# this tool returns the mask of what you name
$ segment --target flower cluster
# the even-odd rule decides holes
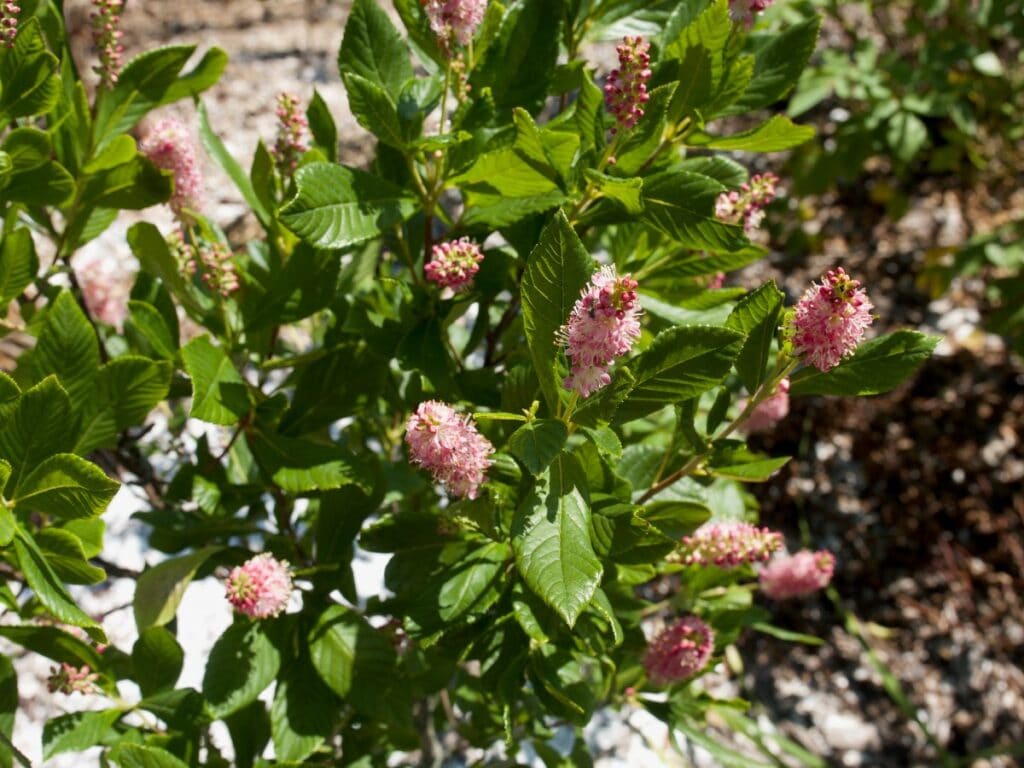
[[[117,83],[121,71],[124,48],[121,42],[124,32],[120,29],[123,0],[93,0],[94,9],[90,15],[94,45],[98,51],[99,63],[92,69],[100,78],[100,87],[111,88]]]
[[[140,144],[141,151],[154,165],[161,169],[171,171],[174,178],[174,191],[169,203],[176,216],[183,221],[190,221],[189,211],[197,211],[201,204],[202,176],[194,144],[186,128],[180,121],[170,118],[159,121],[149,130]]]
[[[134,273],[127,262],[99,250],[94,250],[75,258],[73,262],[74,273],[81,289],[84,301],[91,315],[100,321],[121,330],[128,313],[128,305]]]
[[[13,0],[0,0],[0,41],[9,48],[13,48],[17,34],[18,18],[21,11],[20,6]]]
[[[485,472],[491,464],[489,457],[494,451],[493,445],[478,432],[470,417],[459,416],[449,405],[436,401],[424,401],[407,420],[405,440],[409,448],[412,461],[428,470],[437,482],[441,483],[457,496],[472,499],[476,498],[479,487],[485,480]]]
[[[805,363],[825,372],[839,364],[843,358],[853,353],[873,319],[871,313],[873,307],[859,281],[849,277],[842,268],[827,272],[820,284],[813,284],[798,302],[787,325],[786,332],[795,352]]]
[[[730,11],[733,18],[738,21],[742,22],[748,26],[752,25],[756,15],[766,10],[773,4],[774,0],[730,0]]]
[[[806,596],[826,587],[830,582],[834,572],[835,558],[828,550],[815,551],[803,550],[791,556],[778,557],[761,570],[759,577],[760,590],[771,599],[780,600]]]
[[[479,269],[479,264],[484,260],[484,255],[478,245],[466,237],[450,241],[433,246],[431,261],[424,267],[427,279],[456,293],[467,290],[472,286],[473,278]]]
[[[202,279],[210,290],[226,298],[237,290],[239,286],[239,280],[234,262],[234,255],[226,245],[220,242],[201,241],[198,249],[199,259],[202,265]]]
[[[609,366],[614,359],[626,354],[640,335],[640,310],[636,291],[638,284],[628,275],[618,277],[613,266],[606,266],[595,273],[577,301],[567,322],[558,332],[558,338],[566,346],[566,354],[571,364],[570,374],[564,381],[565,386],[585,398],[610,383]]]
[[[95,683],[99,678],[99,674],[92,672],[88,664],[77,668],[66,662],[62,662],[59,668],[51,668],[51,673],[47,679],[47,688],[52,693],[58,692],[66,694],[77,692],[84,694],[89,694],[98,691]]]
[[[631,37],[627,36],[617,48],[619,67],[611,71],[604,87],[604,99],[607,107],[616,120],[616,125],[612,129],[612,134],[633,128],[644,113],[644,105],[649,99],[646,85],[652,74],[650,67],[649,44],[644,41],[642,37]]]
[[[295,171],[302,155],[309,149],[308,138],[308,122],[300,107],[299,98],[293,94],[282,93],[277,96],[276,114],[278,119],[278,131],[275,143],[271,151],[280,174],[285,177],[291,176]]]
[[[186,238],[184,230],[179,228],[166,238],[167,247],[182,273],[189,278],[193,277],[198,270],[196,258],[196,249]]]
[[[703,669],[708,663],[714,647],[714,632],[705,622],[692,615],[682,618],[661,632],[650,642],[643,662],[647,676],[653,684],[661,686],[687,679]]]
[[[745,421],[743,427],[748,434],[770,431],[774,426],[789,414],[789,399],[790,381],[786,377],[778,385],[774,393],[759,403]],[[745,408],[745,402],[740,402],[740,407]]]
[[[743,522],[730,521],[706,523],[696,530],[693,535],[683,537],[674,557],[686,565],[712,565],[724,568],[733,568],[741,565],[767,561],[773,552],[781,548],[782,538],[778,533]]]
[[[454,41],[463,46],[468,45],[483,20],[488,0],[421,0],[433,31],[444,48],[450,48]]]
[[[241,566],[235,567],[230,573],[226,582],[226,598],[240,612],[254,619],[264,619],[276,616],[285,609],[293,589],[293,585],[288,562],[278,560],[268,553],[263,553],[253,557]]]
[[[747,233],[759,227],[764,217],[764,207],[773,201],[777,193],[778,177],[770,172],[752,177],[749,183],[744,183],[739,189],[721,193],[717,199],[715,213],[718,220],[731,224],[738,224],[742,222]]]

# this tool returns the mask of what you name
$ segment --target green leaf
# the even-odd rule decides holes
[[[271,710],[271,727],[275,751],[278,759],[300,763],[320,746],[331,732],[338,710],[337,705],[326,686],[320,681],[308,662],[300,661],[293,664],[278,682]]]
[[[667,41],[663,56],[664,60],[687,60],[687,55],[691,48],[699,46],[707,50],[711,64],[710,79],[711,90],[717,90],[724,71],[723,54],[732,30],[728,0],[714,0],[711,4],[689,23],[682,27],[681,32],[675,40]],[[681,20],[675,20],[673,24],[679,24]]]
[[[0,246],[0,304],[5,309],[10,301],[18,296],[35,278],[39,268],[39,264],[30,232],[27,228],[17,228],[7,233]]]
[[[96,670],[101,667],[102,661],[93,646],[66,631],[55,627],[26,624],[21,626],[0,625],[0,636],[20,645],[26,649],[59,663],[69,663],[78,667],[85,664]]]
[[[178,348],[178,340],[172,332],[162,314],[150,303],[137,300],[128,301],[129,315],[126,325],[126,333],[136,332],[143,337],[155,353],[164,358],[171,359],[175,356]]]
[[[48,51],[41,31],[38,17],[30,16],[20,26],[12,48],[6,50],[0,58],[0,82],[3,86],[0,96],[0,118],[4,124],[15,118],[47,113],[54,107],[60,96],[60,82],[56,75],[59,63],[56,57]]]
[[[348,76],[353,74],[383,89],[391,97],[392,105],[396,102],[404,84],[415,76],[409,58],[409,48],[382,7],[374,0],[355,0],[346,23],[338,58],[339,71],[348,88]]]
[[[687,138],[687,145],[701,148],[735,151],[768,152],[781,151],[802,145],[815,136],[815,130],[812,126],[795,125],[788,117],[781,115],[774,115],[767,121],[752,129],[726,137],[716,137],[703,132],[695,132]]]
[[[323,248],[343,248],[375,238],[413,214],[416,209],[415,201],[394,184],[370,174],[343,166],[326,163],[311,163],[299,169],[296,175],[297,194],[281,211],[281,221],[290,229],[311,244]]]
[[[536,420],[523,425],[509,437],[509,451],[519,459],[531,474],[538,475],[559,455],[568,438],[568,429],[563,422],[554,420]]]
[[[170,753],[160,748],[135,744],[127,742],[120,742],[107,755],[107,759],[111,761],[119,768],[188,768],[188,765]]]
[[[930,336],[913,331],[901,330],[862,344],[853,355],[828,372],[822,372],[812,367],[803,368],[791,378],[791,396],[799,396],[816,394],[850,396],[877,395],[894,389],[910,377],[932,353],[940,340],[939,336]]]
[[[173,192],[173,176],[158,168],[148,159],[141,155],[136,155],[127,162],[103,170],[86,178],[80,194],[80,205],[84,208],[100,207],[124,209],[142,209],[168,200]]]
[[[254,191],[251,181],[237,161],[226,148],[210,124],[207,110],[204,103],[200,101],[198,107],[200,138],[206,151],[218,164],[233,182],[247,204],[264,227],[268,227],[272,218]]]
[[[575,303],[594,270],[593,262],[563,213],[559,211],[543,230],[539,243],[530,254],[522,281],[523,323],[530,354],[548,406],[552,413],[556,412],[563,386],[556,362],[558,351],[556,333],[567,320]]]
[[[643,182],[642,178],[632,178],[626,179],[614,177],[599,173],[590,168],[584,169],[584,174],[602,196],[617,201],[629,214],[639,214],[643,208],[641,193]]]
[[[772,342],[778,329],[780,313],[785,295],[777,288],[774,281],[770,281],[741,299],[726,320],[725,326],[740,333],[747,337],[735,364],[741,380],[749,393],[755,393],[765,378],[767,364]]]
[[[896,159],[903,163],[909,163],[928,141],[928,129],[919,117],[908,111],[900,110],[891,117],[887,124],[886,139]]]
[[[76,453],[85,454],[99,447],[110,447],[114,444],[120,431],[143,422],[149,413],[168,393],[173,368],[169,361],[154,361],[147,358],[125,355],[114,359],[100,368],[96,395],[84,404],[83,408],[80,435],[75,447]]]
[[[61,580],[69,584],[97,584],[106,580],[106,571],[88,562],[81,540],[71,532],[61,528],[49,527],[36,532],[34,537],[47,562]]]
[[[727,114],[740,114],[769,106],[783,97],[796,85],[816,45],[822,21],[821,17],[815,14],[804,21],[796,24],[771,37],[768,42],[755,50],[755,63],[753,77],[740,99],[728,108]]]
[[[5,547],[9,545],[13,538],[16,530],[15,519],[10,509],[4,507],[0,507],[0,547]],[[10,469],[10,465],[4,462],[0,466],[6,465],[6,471],[9,475]],[[7,478],[0,478],[5,481]]]
[[[166,560],[142,572],[138,580],[133,603],[136,623],[140,632],[152,626],[162,626],[174,619],[179,604],[199,568],[216,552],[220,551],[221,546],[209,546],[185,555]]]
[[[248,441],[261,467],[283,491],[297,494],[335,489],[352,484],[363,485],[365,481],[361,479],[365,474],[357,467],[351,454],[337,446],[257,431]]]
[[[32,363],[36,378],[41,379],[50,374],[56,374],[73,402],[80,403],[92,394],[100,361],[98,340],[92,325],[70,292],[65,290],[61,292],[48,308],[38,342],[32,354]]]
[[[338,137],[338,129],[327,105],[319,93],[315,89],[306,113],[310,131],[317,145],[324,150],[328,158],[332,163],[337,161]]]
[[[733,330],[710,326],[679,326],[667,330],[658,335],[648,349],[630,363],[629,368],[635,379],[635,383],[624,403],[620,406],[616,414],[616,421],[626,422],[648,414],[670,404],[698,396],[716,386],[723,380],[739,353],[743,342],[743,336]]]
[[[214,346],[209,336],[205,335],[192,340],[180,350],[185,369],[192,380],[193,398],[190,416],[207,422],[228,426],[236,424],[251,408],[247,386],[223,348]]]
[[[134,680],[139,686],[145,698],[163,690],[173,689],[182,671],[184,656],[184,652],[172,633],[160,626],[153,626],[142,631],[133,646],[131,655]]]
[[[310,658],[321,679],[341,698],[369,716],[379,716],[386,711],[392,698],[389,692],[395,673],[396,657],[393,647],[382,634],[373,628],[360,616],[341,606],[336,605],[330,607],[320,615],[308,637]]]
[[[31,762],[16,750],[11,743],[15,721],[15,716],[19,708],[20,702],[18,692],[17,674],[9,658],[4,654],[0,659],[0,733],[6,738],[0,739],[0,764],[5,768],[10,768],[13,759],[17,758],[24,768],[31,768]]]
[[[238,711],[255,701],[277,676],[281,666],[281,653],[265,632],[261,623],[239,620],[234,623],[218,638],[210,652],[206,666],[202,686],[204,695],[214,716],[222,718]]]
[[[67,170],[55,162],[48,162],[43,165],[24,172],[12,174],[3,192],[4,198],[30,205],[61,205],[69,199],[74,191],[74,179]]]
[[[64,585],[51,568],[31,535],[19,526],[16,531],[13,544],[20,568],[28,584],[42,605],[58,620],[66,624],[81,627],[97,642],[106,642],[106,636],[99,624],[81,610],[68,593]]]
[[[773,457],[750,451],[742,441],[731,440],[717,442],[708,463],[708,467],[712,474],[744,482],[764,482],[789,461],[791,457]]]
[[[75,432],[68,395],[54,377],[50,376],[20,396],[16,403],[0,411],[0,456],[9,461],[13,469],[5,491],[8,496],[14,496],[25,474],[33,470],[46,458],[54,454],[68,452],[74,443]]]
[[[692,172],[663,174],[647,179],[642,190],[644,209],[641,219],[688,248],[715,251],[736,251],[748,244],[742,227],[724,224],[715,218],[714,211],[717,197],[727,189],[715,179]]]
[[[129,229],[127,237],[130,248],[146,272],[160,279],[187,312],[194,317],[200,318],[214,306],[211,300],[193,288],[184,278],[181,266],[171,254],[166,242],[158,229],[150,222],[138,222]]]
[[[519,509],[512,529],[512,542],[518,570],[527,585],[563,618],[570,628],[590,602],[601,580],[603,570],[590,541],[590,509],[584,493],[585,483],[577,476],[582,473],[572,457],[562,454],[538,480],[536,485]]]
[[[347,74],[344,78],[349,106],[360,125],[372,133],[384,143],[401,149],[406,143],[399,117],[398,108],[383,87],[367,79],[355,74]]]
[[[101,742],[113,725],[124,714],[122,709],[106,709],[97,711],[75,712],[59,716],[46,722],[43,729],[43,759],[48,760],[58,754],[65,752],[80,752],[95,746]]]

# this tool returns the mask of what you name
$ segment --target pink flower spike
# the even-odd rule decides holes
[[[168,118],[159,121],[148,131],[140,144],[140,150],[154,165],[163,170],[172,171],[174,180],[174,189],[169,205],[180,220],[191,221],[190,212],[200,209],[203,181],[195,146],[185,126],[179,120]]]
[[[771,173],[756,175],[748,183],[744,183],[739,189],[721,193],[716,201],[715,214],[720,221],[736,225],[742,223],[748,233],[758,228],[764,217],[764,208],[774,200],[777,192],[778,177]]]
[[[649,644],[643,663],[648,677],[654,685],[663,686],[692,677],[706,667],[710,659],[714,646],[714,634],[712,629],[704,622],[695,616],[690,615],[682,618],[656,636]]]
[[[687,565],[715,566],[726,569],[768,560],[772,553],[781,548],[782,542],[781,535],[766,528],[759,528],[749,523],[737,521],[705,523],[690,536],[683,537],[674,558]]]
[[[824,588],[830,583],[834,572],[835,558],[828,550],[814,551],[802,550],[791,556],[778,557],[761,570],[759,577],[759,585],[762,592],[772,600],[782,600],[806,596]]]
[[[296,95],[281,92],[277,97],[276,114],[278,118],[278,131],[275,143],[271,149],[271,153],[282,176],[288,177],[294,173],[303,154],[309,149],[308,138],[308,122],[300,107],[300,100]]]
[[[226,597],[236,610],[252,618],[263,619],[277,616],[285,609],[293,589],[293,585],[288,562],[278,560],[268,553],[261,553],[231,571],[226,582]]]
[[[743,429],[749,434],[769,431],[789,414],[789,395],[790,385],[789,378],[784,378],[779,384],[774,393],[758,404],[744,424]],[[741,401],[740,405],[741,409],[745,407],[745,401]]]
[[[468,290],[472,287],[474,277],[479,270],[480,264],[485,258],[479,246],[467,237],[432,246],[432,259],[424,268],[427,279],[444,288],[450,288],[455,294]]]
[[[47,688],[52,693],[58,692],[69,695],[76,692],[87,694],[93,693],[98,690],[95,684],[100,676],[91,670],[87,664],[77,668],[71,664],[63,662],[59,668],[51,668],[51,673],[47,680]]]
[[[820,284],[814,284],[805,293],[796,306],[786,330],[795,354],[805,363],[825,372],[836,366],[846,357],[853,353],[873,320],[871,313],[873,307],[859,281],[850,278],[841,267],[827,273]]]
[[[493,445],[478,432],[470,417],[458,415],[453,408],[439,401],[424,401],[407,420],[405,441],[409,448],[411,460],[429,471],[436,481],[444,485],[451,493],[464,498],[474,499],[485,479],[485,474],[491,463],[489,457],[494,451]]]
[[[92,0],[93,10],[90,15],[94,45],[98,53],[99,63],[92,69],[100,78],[100,87],[110,89],[117,83],[121,71],[124,46],[120,43],[124,32],[120,29],[123,0]]]
[[[469,44],[483,20],[488,0],[421,0],[432,30],[438,38],[444,48],[449,49],[455,41],[464,47]]]
[[[611,382],[608,368],[614,359],[628,353],[641,333],[639,318],[641,313],[636,290],[639,284],[628,275],[619,277],[613,266],[605,266],[592,276],[590,283],[585,287],[568,320],[559,330],[557,338],[566,348],[565,352],[570,361],[571,373],[564,381],[565,387],[586,398]]]
[[[3,0],[0,3],[0,44],[4,45],[9,48],[13,48],[17,34],[18,21],[18,17],[21,11],[20,6],[12,0]]]
[[[632,37],[626,36],[617,48],[619,67],[610,72],[603,89],[606,106],[616,120],[616,125],[612,129],[613,134],[633,128],[644,114],[644,106],[649,99],[646,85],[652,75],[650,67],[649,44],[640,37]]]

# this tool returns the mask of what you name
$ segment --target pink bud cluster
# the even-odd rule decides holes
[[[705,523],[690,536],[683,537],[674,557],[686,565],[717,566],[723,568],[733,568],[741,565],[767,561],[773,552],[782,547],[781,535],[766,528],[760,528],[748,523],[736,521]]]
[[[112,88],[117,82],[121,71],[124,48],[121,42],[124,33],[121,29],[121,13],[123,6],[123,0],[92,0],[93,10],[90,15],[94,45],[98,51],[99,63],[92,70],[99,75],[101,88]]]
[[[774,393],[769,396],[757,405],[747,419],[743,426],[747,433],[751,434],[770,431],[774,426],[788,415],[790,406],[789,399],[790,382],[788,378],[784,378],[778,385]],[[739,407],[744,408],[746,403],[741,403]]]
[[[831,581],[834,571],[835,559],[831,552],[824,550],[816,552],[802,550],[791,556],[778,557],[761,570],[759,577],[759,585],[762,592],[771,599],[782,600],[806,596],[826,587]]]
[[[647,676],[654,685],[663,686],[692,677],[707,666],[714,648],[714,632],[705,622],[695,616],[689,615],[680,619],[657,635],[649,644],[643,662]]]
[[[236,610],[251,618],[264,619],[279,615],[285,608],[293,590],[293,585],[287,561],[280,561],[268,553],[261,553],[231,571],[226,582],[226,597]]]
[[[759,227],[764,217],[764,207],[773,201],[777,193],[778,177],[769,172],[762,175],[755,175],[749,182],[741,185],[740,189],[721,193],[717,199],[715,213],[718,220],[731,224],[742,224],[748,233]]]
[[[189,278],[194,277],[198,270],[196,258],[196,249],[191,243],[186,241],[184,230],[179,228],[165,239],[169,250],[184,275]]]
[[[95,250],[76,257],[73,263],[74,272],[78,283],[81,288],[84,301],[91,315],[98,320],[114,327],[120,331],[127,316],[130,295],[134,272],[124,260],[106,252]]]
[[[614,117],[617,124],[612,129],[612,134],[633,128],[644,113],[644,105],[649,99],[646,85],[652,74],[650,67],[649,44],[644,41],[642,37],[627,37],[617,47],[619,66],[611,71],[604,86],[604,98],[607,107]]]
[[[17,34],[18,18],[22,8],[13,0],[2,0],[0,3],[0,41],[9,48],[13,48]]]
[[[467,290],[472,286],[473,278],[479,270],[479,264],[484,260],[484,255],[478,245],[466,237],[432,246],[432,260],[424,267],[427,279],[456,293]]]
[[[639,323],[640,309],[636,290],[639,284],[628,275],[618,277],[613,266],[605,266],[595,273],[577,301],[567,322],[558,332],[559,341],[565,345],[570,364],[570,374],[564,381],[564,386],[585,398],[609,384],[611,379],[608,368],[614,359],[628,353],[641,332]]]
[[[730,10],[733,18],[749,26],[753,24],[754,17],[768,9],[774,2],[774,0],[730,0]]]
[[[189,212],[198,210],[201,205],[202,185],[203,181],[195,146],[187,129],[179,120],[168,118],[159,121],[148,131],[140,144],[140,150],[157,168],[173,172],[174,184],[174,191],[169,203],[176,216],[181,220],[187,222],[191,220]]]
[[[219,242],[202,241],[198,249],[199,259],[202,265],[202,279],[210,290],[226,298],[239,289],[239,280],[234,262],[234,255],[226,244]]]
[[[468,45],[483,20],[488,0],[421,0],[432,30],[445,48],[450,48],[454,41],[463,46]]]
[[[436,481],[446,486],[449,491],[460,497],[474,499],[485,479],[485,474],[491,463],[489,457],[494,451],[493,445],[478,432],[470,417],[460,415],[447,404],[432,400],[421,403],[407,421],[405,441],[409,448],[411,460],[429,471]]]
[[[47,679],[47,688],[52,693],[59,692],[65,694],[77,692],[84,694],[94,693],[98,690],[95,684],[100,676],[91,670],[87,664],[77,668],[71,664],[62,662],[59,668],[51,668],[51,673]]]
[[[309,149],[308,138],[308,120],[301,110],[299,98],[293,94],[282,93],[277,96],[276,114],[278,119],[278,131],[275,144],[271,151],[281,175],[287,177],[294,174],[302,155]]]
[[[795,352],[804,362],[824,372],[836,366],[846,357],[853,353],[873,320],[871,313],[873,307],[859,281],[848,276],[842,268],[827,272],[820,284],[813,284],[798,302],[787,325],[786,332]]]

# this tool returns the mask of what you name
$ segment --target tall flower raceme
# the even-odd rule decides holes
[[[609,384],[611,379],[608,369],[613,360],[628,353],[641,333],[639,318],[641,313],[636,290],[639,284],[628,275],[618,276],[613,266],[605,266],[595,273],[577,301],[567,322],[559,331],[558,338],[566,346],[566,354],[570,361],[570,374],[564,381],[565,386],[585,398]]]
[[[156,167],[173,172],[174,191],[169,204],[178,219],[186,223],[192,220],[190,213],[201,208],[203,180],[195,145],[186,127],[178,120],[166,117],[153,125],[140,143],[140,150]]]
[[[277,96],[276,114],[278,119],[278,128],[275,143],[271,151],[280,174],[284,177],[290,177],[297,169],[300,158],[309,148],[308,121],[301,109],[299,98],[293,94],[282,93]]]
[[[484,255],[479,246],[467,237],[434,245],[432,249],[432,259],[424,268],[427,279],[444,288],[449,288],[455,293],[460,293],[472,287],[474,277],[479,270],[480,264],[484,259]]]
[[[649,679],[654,685],[662,686],[688,679],[705,668],[709,661],[714,648],[714,632],[705,622],[695,616],[690,615],[682,618],[662,631],[649,643],[644,659],[644,668]]]
[[[715,566],[723,568],[730,568],[767,561],[773,553],[782,547],[782,538],[779,533],[744,522],[735,521],[705,523],[691,535],[683,537],[673,558],[687,565]]]
[[[794,353],[805,363],[825,372],[833,368],[856,349],[873,319],[871,312],[873,306],[859,281],[848,276],[842,268],[827,272],[820,284],[813,284],[798,302],[787,322],[785,333],[792,345]]]
[[[124,33],[121,29],[121,15],[124,4],[122,0],[93,0],[93,10],[90,15],[94,45],[100,62],[92,69],[99,75],[101,87],[110,89],[116,84],[121,71],[124,48],[121,42]]]
[[[285,609],[293,590],[293,585],[288,562],[279,560],[269,553],[262,553],[255,556],[242,565],[231,570],[226,582],[226,597],[235,609],[247,616],[257,619],[265,619],[277,616]]]
[[[764,208],[775,199],[777,192],[778,177],[771,172],[753,176],[748,183],[744,183],[739,189],[721,193],[716,202],[716,217],[721,221],[731,224],[742,224],[748,233],[759,227],[764,217]]]
[[[756,16],[769,8],[774,2],[774,0],[730,0],[730,11],[733,18],[751,27]]]
[[[617,48],[619,66],[611,71],[604,86],[604,98],[606,106],[616,120],[616,125],[611,128],[613,134],[633,128],[644,114],[644,106],[649,99],[647,84],[653,74],[650,68],[649,44],[640,36],[632,37],[627,36]]]
[[[88,664],[77,667],[64,661],[59,667],[51,668],[51,673],[47,679],[47,688],[52,693],[58,692],[66,694],[78,693],[89,694],[97,691],[96,681],[100,678],[98,673],[92,672]]]
[[[76,257],[73,262],[73,268],[86,305],[91,315],[102,322],[112,326],[120,331],[128,313],[128,303],[135,273],[124,260],[102,251],[95,250]]]
[[[17,37],[18,18],[21,11],[20,6],[12,0],[2,0],[0,3],[0,42],[10,49],[14,46],[16,35]]]
[[[446,49],[450,49],[455,41],[462,46],[469,45],[483,20],[487,5],[487,0],[421,0],[432,30]]]
[[[199,242],[198,250],[199,260],[202,267],[202,279],[210,290],[226,298],[239,289],[239,280],[234,261],[234,255],[228,246],[220,242],[204,241]]]
[[[489,440],[480,435],[469,416],[461,416],[447,404],[432,400],[421,403],[407,421],[405,441],[409,448],[411,460],[429,471],[437,481],[458,497],[474,499],[485,479],[485,474],[491,463],[489,457],[495,450]]]
[[[755,407],[743,425],[743,429],[750,434],[770,431],[777,424],[788,415],[790,405],[789,398],[790,382],[787,377],[779,382],[775,391]],[[740,409],[745,408],[745,402],[740,402]]]
[[[827,550],[816,551],[802,550],[793,555],[777,557],[762,569],[759,575],[759,587],[764,594],[773,600],[783,600],[806,596],[824,588],[830,583],[834,572],[835,556]]]

